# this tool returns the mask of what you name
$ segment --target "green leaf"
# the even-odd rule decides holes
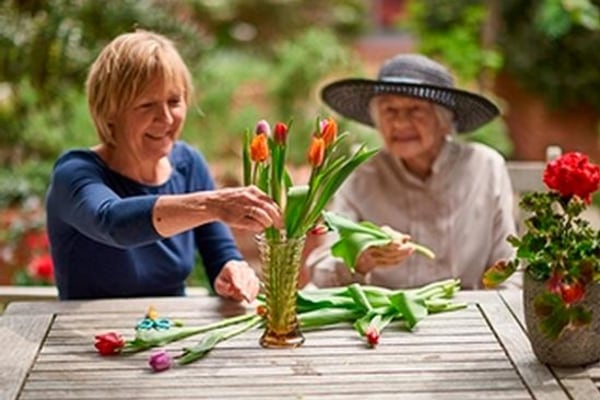
[[[427,316],[428,312],[424,299],[413,295],[413,293],[409,291],[401,291],[391,296],[390,300],[393,306],[404,318],[409,329],[413,329],[416,324],[422,319]]]
[[[386,232],[378,226],[368,221],[355,222],[331,212],[324,211],[322,214],[327,225],[338,232],[339,240],[333,244],[331,251],[334,256],[341,258],[350,270],[354,271],[359,255],[370,246],[382,246],[390,243],[394,240],[394,236]],[[434,258],[434,253],[429,249],[418,244],[412,243],[416,251],[431,258]]]
[[[246,130],[243,141],[243,181],[245,186],[251,185],[251,161],[249,152],[250,144],[250,134],[249,130]]]
[[[258,325],[263,322],[263,317],[253,314],[248,314],[251,318],[246,321],[242,321],[232,326],[210,331],[202,338],[198,344],[190,348],[184,348],[182,356],[178,360],[178,364],[187,364],[202,358],[216,346],[220,342],[240,334]]]
[[[357,283],[354,283],[348,286],[348,291],[357,306],[365,311],[370,312],[373,310],[373,306],[370,303],[361,286]]]
[[[348,323],[354,321],[364,313],[358,309],[336,308],[323,308],[298,314],[298,318],[301,328],[305,330],[313,328],[318,328],[330,325],[333,325],[341,323]]]
[[[323,308],[354,308],[355,304],[352,298],[344,295],[348,290],[347,286],[334,291],[323,289],[312,291],[299,291],[297,295],[297,309],[299,313]]]
[[[371,246],[382,246],[390,243],[392,239],[379,239],[367,234],[355,232],[347,232],[337,242],[332,245],[331,250],[332,255],[342,259],[347,267],[353,272],[354,272],[356,264],[361,253]]]
[[[296,186],[293,186],[288,189],[287,196],[287,202],[284,213],[284,219],[287,235],[290,236],[294,229],[296,224],[300,223],[299,219],[308,196],[309,189],[308,185],[300,185]]]

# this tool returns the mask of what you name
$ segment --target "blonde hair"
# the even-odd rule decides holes
[[[137,99],[153,80],[158,78],[167,85],[173,84],[183,90],[185,103],[190,104],[193,93],[193,87],[190,73],[175,46],[170,40],[159,34],[147,31],[139,30],[135,32],[120,35],[104,47],[90,68],[86,83],[86,91],[89,109],[99,138],[104,144],[115,145],[110,122],[119,110],[130,105]]]

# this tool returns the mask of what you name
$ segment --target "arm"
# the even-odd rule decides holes
[[[99,242],[121,248],[142,245],[177,234],[203,224],[220,220],[234,226],[255,231],[259,231],[273,224],[281,224],[281,218],[277,206],[263,193],[255,187],[213,190],[173,195],[140,195],[123,198],[113,191],[102,179],[102,172],[98,167],[73,158],[57,166],[53,175],[48,204],[63,220],[85,235]]]

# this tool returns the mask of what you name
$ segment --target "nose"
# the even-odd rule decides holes
[[[411,121],[411,117],[410,112],[411,111],[402,109],[403,110],[398,110],[391,119],[392,124],[397,127],[400,127],[410,123]]]
[[[172,113],[172,112],[167,102],[166,104],[162,104],[157,107],[157,111],[155,116],[155,120],[162,123],[169,124],[173,123],[174,119]]]

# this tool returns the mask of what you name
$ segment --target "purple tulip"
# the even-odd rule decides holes
[[[172,365],[172,357],[164,350],[163,349],[152,352],[149,359],[149,364],[155,372],[160,372],[169,369]]]
[[[257,135],[264,134],[268,137],[272,136],[271,135],[271,129],[269,124],[265,119],[258,121],[255,128],[255,134]]]

